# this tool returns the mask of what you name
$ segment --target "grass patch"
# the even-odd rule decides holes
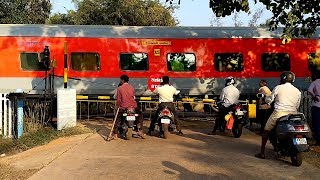
[[[71,128],[69,128],[59,131],[51,127],[40,128],[40,129],[27,133],[24,134],[21,138],[16,140],[8,139],[4,139],[0,138],[0,155],[4,153],[15,152],[19,152],[27,150],[37,146],[46,144],[53,140],[58,138],[63,137],[82,134],[87,133],[92,133],[93,131],[81,125]]]

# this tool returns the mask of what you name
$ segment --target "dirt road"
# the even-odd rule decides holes
[[[259,151],[260,137],[245,129],[244,135],[239,139],[235,139],[227,133],[214,136],[209,136],[205,134],[209,129],[197,129],[193,128],[184,130],[184,136],[172,135],[167,140],[149,136],[145,139],[134,138],[129,141],[120,139],[109,142],[104,141],[102,137],[108,133],[101,124],[96,126],[101,134],[94,134],[84,140],[76,146],[65,152],[55,159],[49,164],[31,177],[30,180],[55,179],[268,179],[272,178],[281,179],[320,179],[320,170],[306,162],[300,167],[294,167],[289,163],[289,159],[284,160],[275,158],[270,146],[268,145],[267,160],[256,159],[253,155]]]
[[[268,150],[268,156],[266,160],[257,159],[253,155],[259,151],[260,137],[245,129],[244,135],[239,139],[232,138],[229,133],[212,136],[206,135],[207,130],[199,130],[193,128],[185,130],[183,136],[172,135],[167,140],[149,136],[145,139],[134,138],[129,141],[118,139],[107,143],[100,135],[106,135],[107,131],[103,129],[99,131],[101,134],[95,134],[86,139],[80,144],[66,152],[30,178],[31,180],[42,179],[217,179],[268,179],[272,178],[281,179],[320,179],[319,169],[305,162],[301,167],[292,167],[288,160],[276,159],[269,145]]]

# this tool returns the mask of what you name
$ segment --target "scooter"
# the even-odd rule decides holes
[[[297,113],[295,114],[291,114],[281,117],[278,121],[275,128],[270,132],[269,139],[274,148],[274,151],[281,155],[283,157],[290,157],[291,159],[292,165],[296,166],[300,166],[303,160],[302,153],[309,150],[309,146],[306,138],[311,138],[311,133],[310,128],[303,113]],[[259,98],[265,97],[259,93],[257,96]]]
[[[270,141],[273,146],[275,151],[279,153],[284,157],[290,157],[291,161],[294,166],[300,166],[302,163],[302,152],[308,151],[309,147],[307,142],[307,138],[311,138],[310,128],[306,122],[305,116],[302,112],[297,114],[291,114],[280,118],[277,124],[275,129],[271,131],[269,138]]]

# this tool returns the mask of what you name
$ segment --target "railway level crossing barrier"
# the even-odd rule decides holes
[[[86,116],[88,120],[93,116],[105,116],[108,114],[105,110],[104,113],[99,112],[101,108],[98,104],[104,103],[104,107],[102,109],[106,109],[107,105],[111,106],[111,110],[115,108],[115,100],[108,96],[99,96],[77,95],[77,101],[78,111],[77,109],[79,119],[82,119],[83,116]],[[211,117],[216,114],[216,110],[215,106],[217,101],[213,99],[201,99],[185,97],[175,102],[179,114],[181,114],[183,118],[190,113],[183,110],[183,104],[190,104],[192,108],[193,112],[200,114],[197,109],[197,105],[202,104],[202,109],[204,105],[209,105],[209,112],[205,115]],[[158,104],[158,98],[154,98],[150,97],[140,97],[136,99],[142,109],[144,113],[148,113],[150,118],[152,114],[157,108]],[[253,103],[249,103],[249,101],[240,101],[249,111],[249,118],[256,118],[256,105]],[[112,111],[110,115],[113,115]]]

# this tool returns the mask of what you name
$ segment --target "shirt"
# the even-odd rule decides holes
[[[275,87],[272,92],[271,95],[266,97],[266,103],[270,104],[270,103],[274,101],[274,107],[276,111],[280,111],[293,112],[298,111],[299,105],[300,107],[301,96],[301,92],[295,87],[290,83],[284,83],[286,84],[282,84]]]
[[[170,85],[166,84],[162,86],[158,86],[153,93],[158,94],[159,94],[159,101],[160,103],[165,102],[173,102],[173,95],[177,95],[179,93],[176,88]]]
[[[119,108],[124,110],[125,109],[129,107],[133,107],[136,108],[137,106],[137,104],[135,100],[135,90],[132,85],[128,84],[129,83],[124,83],[123,85],[117,88],[117,100],[116,98],[117,105]]]
[[[261,93],[265,95],[266,96],[267,96],[271,95],[271,91],[270,90],[267,86],[263,86],[259,88],[259,93]]]
[[[320,83],[320,79],[317,79],[311,83],[308,89],[308,92],[314,97],[318,95],[319,96],[320,96]],[[320,109],[320,97],[319,98],[318,96],[318,101],[313,100],[312,105],[313,106],[319,107]]]
[[[238,89],[232,85],[228,85],[230,86],[227,86],[222,89],[222,93],[220,95],[220,99],[223,103],[222,104],[223,106],[228,107],[233,104],[237,103],[239,99],[240,93]]]

